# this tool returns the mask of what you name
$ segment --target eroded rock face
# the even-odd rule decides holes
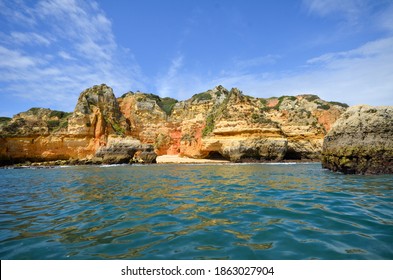
[[[314,95],[285,96],[278,98],[262,99],[244,95],[241,91],[235,88],[229,91],[220,85],[211,90],[197,94],[185,101],[175,102],[170,103],[171,109],[165,112],[163,108],[166,103],[157,96],[151,94],[137,93],[128,93],[119,99],[120,108],[127,120],[131,126],[131,135],[142,142],[154,145],[157,155],[176,154],[188,157],[197,158],[220,157],[235,161],[253,160],[312,159],[319,159],[324,136],[334,122],[346,108],[344,104],[324,101]]]
[[[27,111],[17,114],[10,120],[0,126],[0,165],[29,161],[33,162],[40,161],[66,160],[70,158],[83,158],[89,155],[94,148],[94,141],[89,137],[82,135],[71,135],[67,134],[68,120],[71,114],[69,113],[40,108],[33,108]]]
[[[119,105],[112,89],[103,83],[102,85],[93,86],[92,88],[87,89],[81,93],[74,111],[68,122],[68,134],[79,135],[86,135],[91,136],[97,139],[110,134],[124,134],[129,131],[129,127],[125,119],[120,110]]]
[[[323,167],[336,171],[340,171],[344,173],[375,174],[386,173],[393,173],[393,106],[387,106],[373,107],[371,106],[361,105],[351,107],[340,117],[326,136],[324,140],[322,154],[322,163]]]
[[[15,115],[12,119],[0,124],[0,165],[16,163],[28,161],[35,162],[61,160],[70,160],[91,159],[95,154],[98,148],[105,146],[109,135],[126,135],[129,131],[129,126],[126,121],[120,110],[116,99],[111,88],[103,84],[104,85],[95,86],[86,90],[81,93],[73,113],[68,113],[40,108],[33,108],[25,112]]]
[[[154,162],[156,155],[177,155],[195,158],[223,158],[233,161],[256,161],[292,159],[301,160],[319,159],[324,136],[334,122],[347,107],[343,104],[324,101],[314,95],[285,96],[277,98],[256,98],[245,95],[236,88],[228,90],[221,86],[195,95],[189,99],[180,102],[171,98],[162,98],[156,95],[137,92],[130,92],[116,99],[111,88],[103,84],[91,87],[81,93],[73,113],[67,113],[45,109],[35,108],[15,116],[11,120],[0,118],[0,161],[16,162],[26,160],[36,161],[74,159],[83,159],[108,162],[123,162],[132,161]],[[136,150],[131,141],[141,141]],[[122,139],[117,142],[113,139]]]
[[[107,164],[140,163],[155,163],[157,155],[155,153],[152,145],[145,144],[141,144],[140,141],[130,137],[116,137],[112,136],[108,138],[108,142],[106,146],[103,146],[98,149],[95,155],[95,161],[100,162]]]

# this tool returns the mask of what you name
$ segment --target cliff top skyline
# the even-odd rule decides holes
[[[307,93],[316,94],[326,100],[335,100],[349,104],[393,105],[393,65],[393,2],[389,1],[320,0],[287,1],[105,1],[44,0],[40,1],[0,1],[0,116],[10,116],[33,107],[46,107],[66,111],[72,111],[79,93],[91,85],[105,83],[112,86],[117,97],[130,90],[148,92],[183,100],[221,84],[227,88],[236,87],[255,97],[266,97]]]

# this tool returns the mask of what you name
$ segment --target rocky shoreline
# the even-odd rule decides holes
[[[157,157],[155,162],[150,163],[146,163],[141,161],[130,162],[126,163],[105,163],[101,160],[95,158],[91,159],[86,159],[78,160],[80,159],[62,160],[51,161],[37,162],[24,162],[13,164],[0,166],[0,168],[7,169],[39,168],[53,168],[57,167],[80,166],[111,166],[141,164],[147,165],[184,164],[232,164],[234,163],[228,160],[212,159],[197,159],[185,157],[181,157],[177,155],[165,155]],[[285,160],[275,161],[259,160],[261,161],[253,160],[238,162],[236,164],[259,163],[318,163],[322,161],[316,160]]]
[[[393,173],[393,106],[372,107],[364,105],[349,107],[344,103],[324,101],[317,96],[308,94],[265,98],[255,98],[244,94],[237,88],[228,90],[221,86],[196,94],[188,100],[180,101],[170,98],[162,98],[153,94],[137,92],[127,92],[117,99],[109,86],[102,84],[84,90],[80,95],[73,112],[69,113],[42,108],[32,108],[11,118],[0,118],[0,166],[31,167],[71,165],[178,163],[273,162],[298,162],[321,161],[324,168],[345,173],[368,174]]]
[[[0,118],[0,165],[29,161],[38,162],[75,159],[81,161],[88,158],[87,163],[103,160],[104,164],[138,162],[154,162],[156,156],[175,155],[196,159],[213,159],[228,160],[232,162],[253,161],[316,160],[320,158],[323,138],[336,120],[348,106],[342,103],[325,101],[314,95],[285,96],[266,98],[257,98],[246,95],[236,88],[228,90],[221,86],[195,95],[188,100],[180,101],[170,98],[162,98],[153,94],[137,92],[128,92],[117,99],[109,86],[102,84],[87,89],[80,94],[74,111],[70,113],[41,108],[32,108],[28,111],[17,114],[12,118]]]

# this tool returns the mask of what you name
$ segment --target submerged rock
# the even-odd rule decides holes
[[[351,107],[338,119],[324,139],[322,154],[322,166],[331,170],[346,173],[371,174],[393,173],[393,106],[387,106],[373,107],[371,106],[361,105]]]

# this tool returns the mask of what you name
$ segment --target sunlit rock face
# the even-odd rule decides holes
[[[16,115],[11,119],[2,119],[0,123],[0,157],[2,164],[13,162],[54,160],[61,159],[96,159],[99,163],[105,156],[109,160],[154,162],[157,155],[177,155],[195,158],[224,158],[235,162],[248,161],[308,160],[320,158],[323,138],[337,119],[345,110],[347,105],[335,102],[327,102],[314,95],[283,96],[278,98],[256,98],[245,95],[237,88],[228,90],[221,86],[196,94],[188,100],[180,101],[170,98],[163,98],[153,94],[128,92],[117,99],[111,88],[104,84],[87,89],[80,94],[74,112],[68,113],[40,108],[33,108],[28,111]],[[133,141],[139,141],[138,148],[134,153],[126,146]],[[133,158],[135,154],[145,158]],[[135,153],[130,160],[130,154]]]
[[[296,159],[319,159],[322,147],[323,137],[347,106],[336,102],[327,102],[314,95],[285,96],[278,98],[255,98],[245,95],[236,88],[229,90],[219,86],[211,90],[197,94],[187,100],[179,102],[172,99],[163,99],[152,94],[136,93],[131,92],[118,99],[121,110],[131,127],[131,135],[145,143],[154,145],[157,155],[174,154],[195,158],[221,157],[234,161],[250,161]]]
[[[323,167],[336,171],[347,173],[372,174],[389,173],[393,173],[393,106],[383,106],[375,107],[364,105],[360,105],[351,107],[340,117],[326,136],[324,140],[322,154],[322,163]]]
[[[0,128],[1,138],[0,159],[3,164],[30,161],[49,161],[54,160],[85,159],[92,158],[98,149],[107,144],[107,139],[109,135],[125,136],[129,131],[129,126],[121,112],[119,106],[111,88],[103,84],[84,90],[80,95],[73,113],[68,113],[40,108],[33,108],[27,111],[16,115],[9,121],[1,124]]]

